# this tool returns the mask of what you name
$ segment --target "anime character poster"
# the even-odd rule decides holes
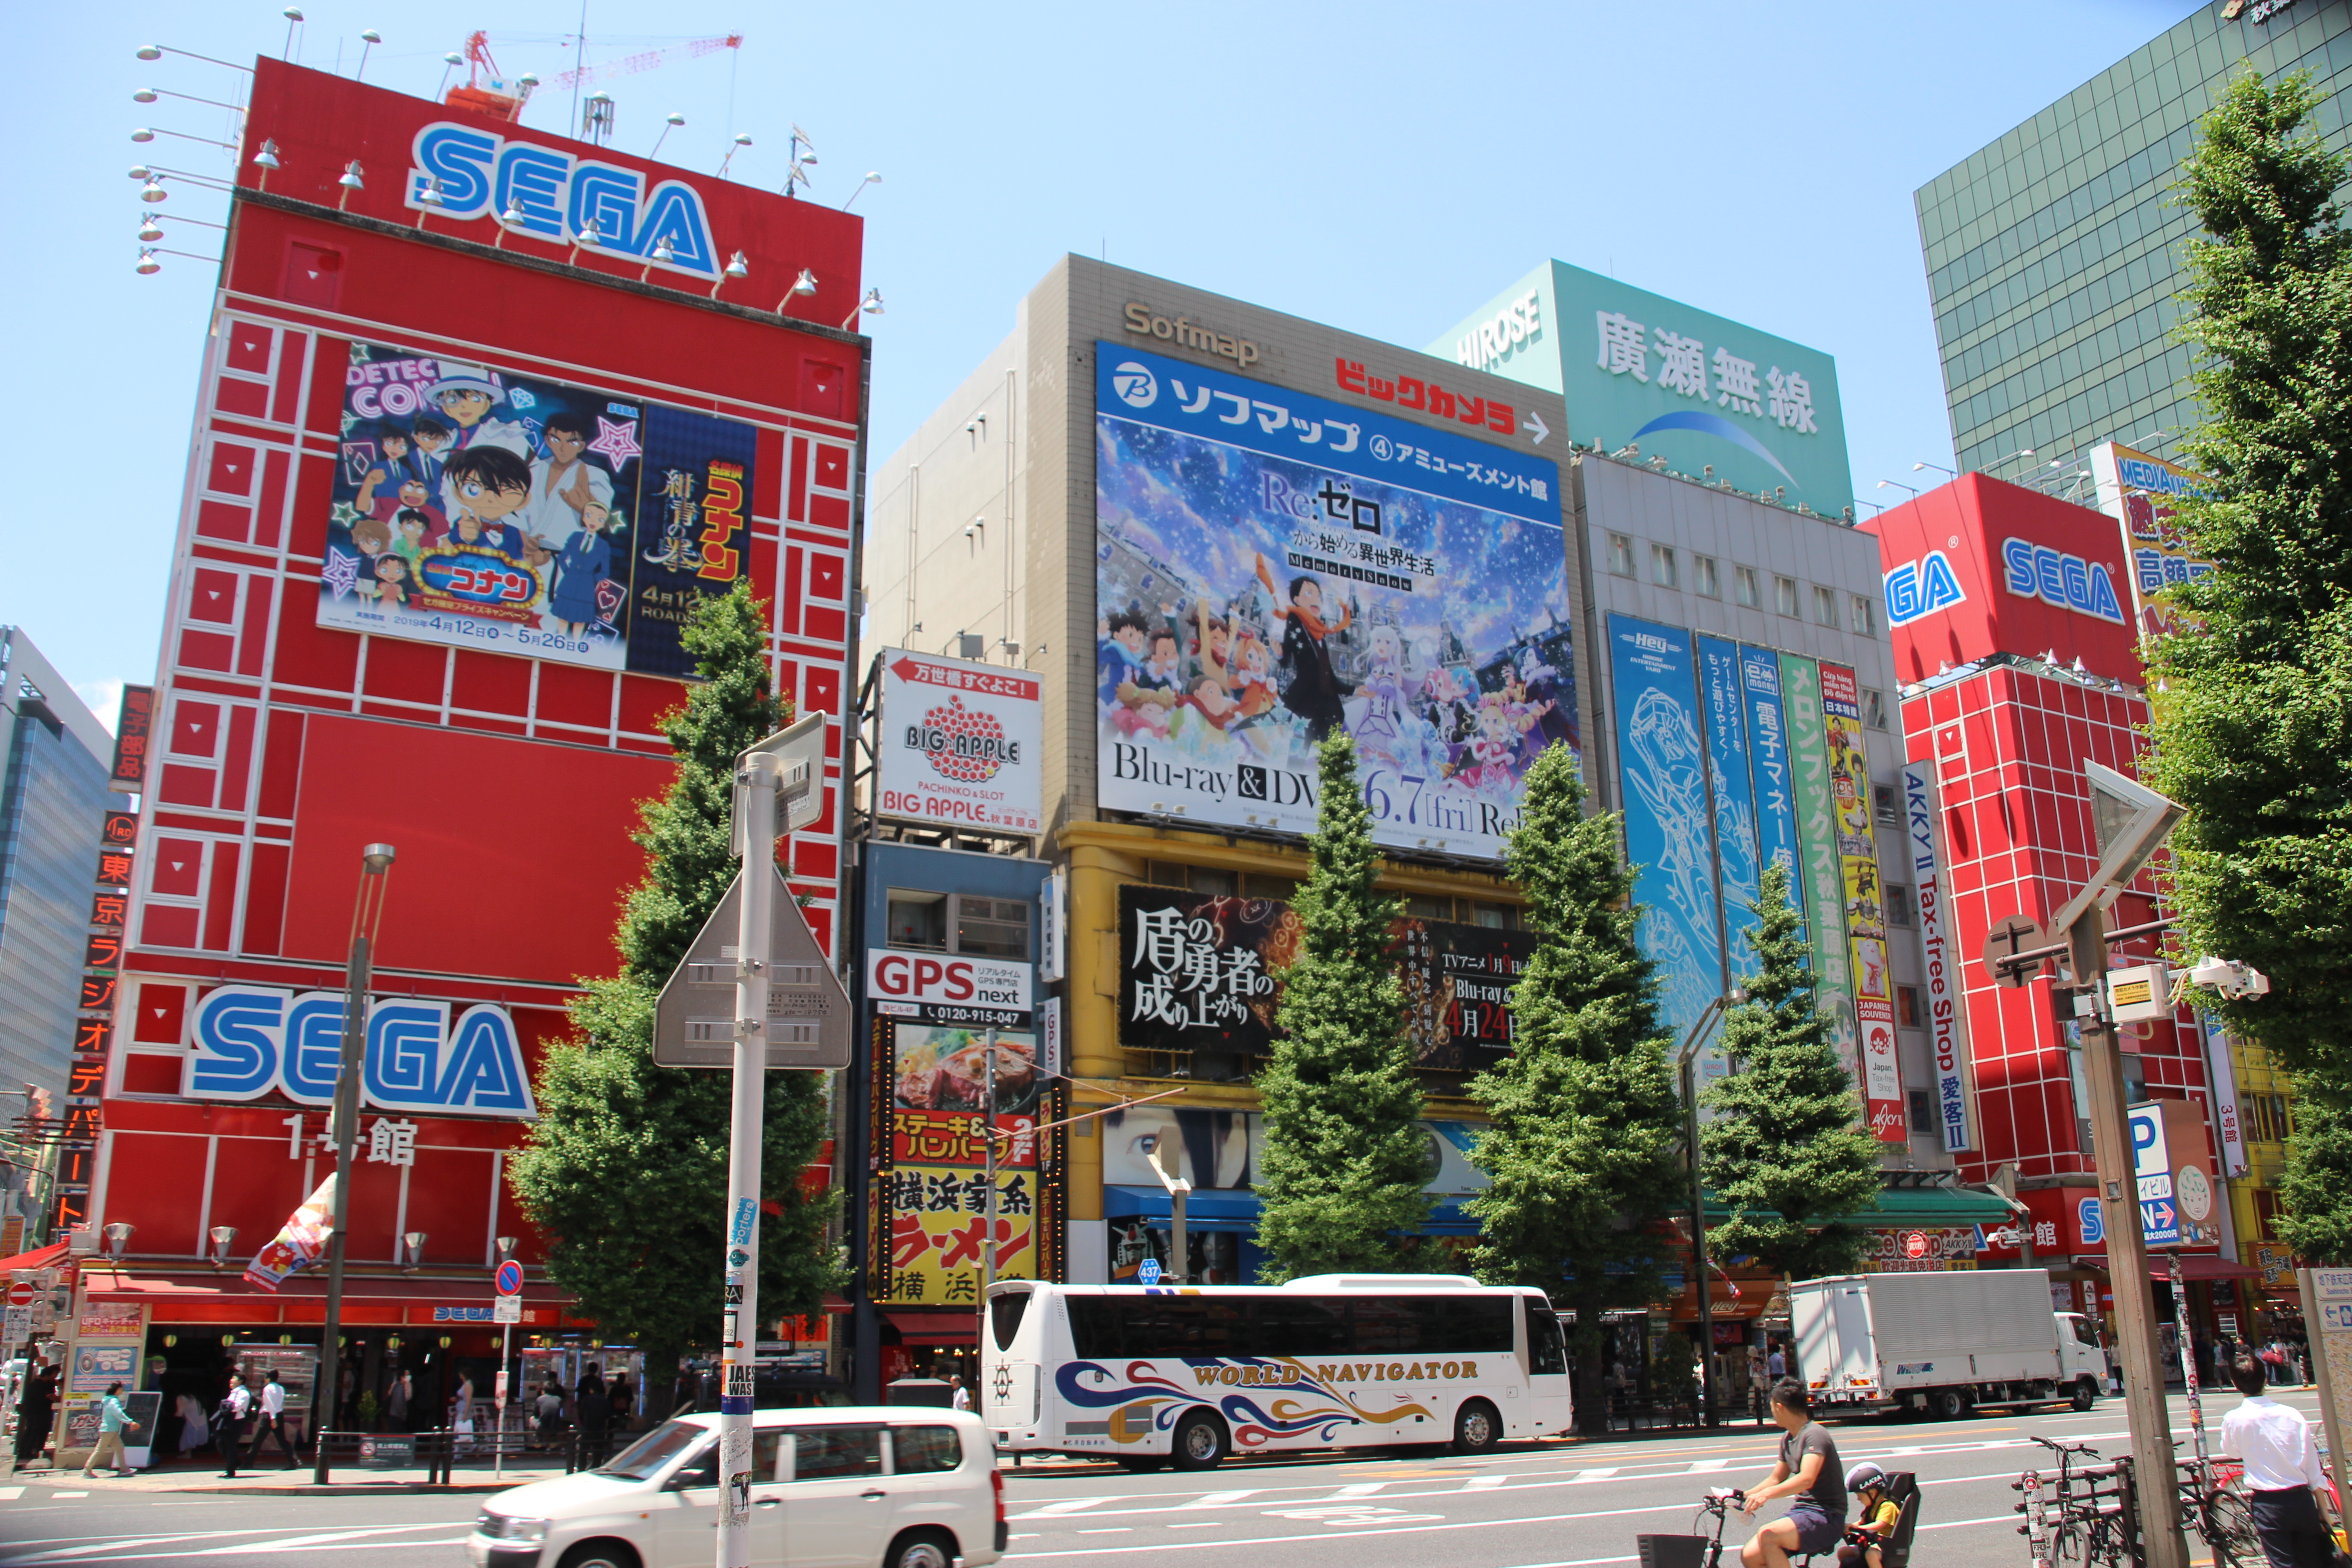
[[[1740,651],[1760,867],[1780,864],[1790,872],[1789,901],[1800,916],[1799,939],[1804,938],[1805,885],[1797,826],[1795,795],[1777,658],[1770,650],[1743,646]]]
[[[1821,668],[1813,659],[1785,653],[1778,655],[1782,701],[1795,784],[1800,850],[1808,898],[1808,933],[1812,951],[1818,1008],[1831,1019],[1832,1038],[1842,1058],[1860,1071],[1851,954],[1845,923],[1844,884],[1838,841],[1836,800],[1823,712]]]
[[[1734,984],[1761,969],[1751,936],[1758,919],[1753,909],[1760,891],[1761,865],[1743,695],[1740,648],[1730,641],[1703,634],[1694,637],[1706,731],[1727,967]]]
[[[1357,741],[1364,795],[1381,843],[1492,859],[1516,820],[1525,773],[1548,743],[1580,743],[1558,467],[1503,447],[1108,342],[1097,343],[1097,615],[1095,683],[1100,805],[1108,809],[1178,816],[1192,821],[1305,833],[1315,824],[1316,743],[1342,731]]]
[[[677,644],[677,627],[698,594],[727,591],[742,573],[754,433],[748,426],[458,361],[355,341],[351,347],[332,502],[320,563],[319,625],[601,668],[683,677],[692,670]]]
[[[1819,668],[1840,874],[1853,965],[1852,977],[1858,1037],[1860,1074],[1874,1133],[1886,1142],[1907,1143],[1908,1134],[1895,1036],[1895,1018],[1887,957],[1887,931],[1873,818],[1874,809],[1854,670],[1823,662]]]
[[[1637,869],[1634,897],[1642,910],[1636,939],[1657,967],[1662,1019],[1682,1041],[1725,989],[1722,943],[1717,914],[1714,842],[1690,633],[1613,613],[1607,618],[1627,858]]]

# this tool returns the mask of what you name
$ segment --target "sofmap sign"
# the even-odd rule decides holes
[[[506,1009],[488,1004],[471,1005],[453,1020],[453,1004],[409,998],[375,998],[368,1010],[362,1086],[364,1103],[393,1111],[531,1118],[537,1113],[516,1030]],[[197,1004],[193,1026],[194,1047],[184,1062],[182,1093],[189,1099],[249,1101],[276,1091],[301,1105],[325,1107],[331,1102],[338,1073],[343,1019],[343,994],[235,984],[215,988]]]
[[[1440,336],[1427,352],[1561,394],[1574,434],[1616,449],[1630,442],[1694,477],[1711,465],[1723,480],[1748,491],[1785,490],[1785,500],[1835,517],[1853,500],[1832,356],[1564,263],[1552,261],[1519,281]]]
[[[403,199],[409,209],[451,219],[468,219],[497,213],[511,229],[558,244],[573,243],[593,225],[598,249],[643,260],[650,266],[714,282],[720,276],[709,218],[698,193],[679,181],[665,180],[647,189],[644,174],[575,155],[554,147],[509,139],[476,127],[440,121],[418,130]],[[656,249],[665,238],[669,242],[666,257]],[[424,199],[429,190],[438,195],[436,204]]]

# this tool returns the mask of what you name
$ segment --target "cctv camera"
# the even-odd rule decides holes
[[[2261,972],[2239,961],[2219,958],[2209,954],[2190,971],[2189,978],[2192,984],[2211,986],[2228,999],[2244,999],[2266,994],[2270,988],[2269,980]]]

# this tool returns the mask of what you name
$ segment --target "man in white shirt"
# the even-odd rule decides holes
[[[278,1374],[273,1371],[260,1394],[260,1418],[256,1426],[252,1441],[246,1457],[248,1468],[253,1466],[265,1438],[274,1438],[280,1451],[285,1468],[294,1468],[297,1462],[282,1422],[286,1394]]]
[[[2221,1453],[2243,1461],[2254,1527],[2272,1568],[2329,1568],[2334,1542],[2313,1492],[2324,1483],[2316,1450],[2304,1416],[2265,1396],[2265,1374],[2260,1362],[2242,1354],[2232,1363],[2231,1377],[2244,1398],[2224,1419]]]
[[[237,1473],[237,1458],[245,1441],[246,1425],[253,1406],[252,1392],[244,1379],[243,1369],[238,1368],[235,1379],[215,1418],[216,1423],[215,1443],[226,1467],[223,1479],[234,1479]]]

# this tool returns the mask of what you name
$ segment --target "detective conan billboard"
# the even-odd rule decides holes
[[[1516,822],[1525,771],[1549,742],[1580,742],[1558,466],[1504,447],[1113,343],[1097,343],[1097,608],[1096,687],[1099,802],[1106,808],[1305,834],[1315,825],[1315,744],[1338,731],[1356,739],[1364,793],[1382,844],[1493,858]]]
[[[694,664],[677,642],[684,618],[702,595],[726,593],[745,574],[756,432],[749,425],[473,364],[355,341],[350,350],[333,500],[320,566],[319,625],[643,674],[691,677]]]

